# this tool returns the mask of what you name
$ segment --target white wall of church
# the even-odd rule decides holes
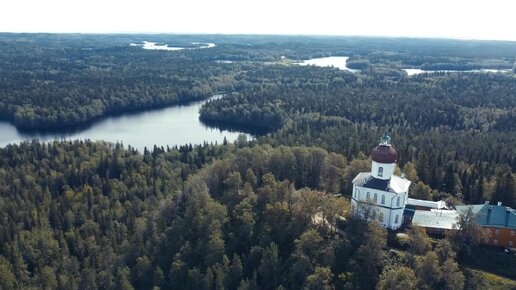
[[[395,163],[379,163],[374,161],[372,162],[371,175],[375,178],[385,180],[390,179],[391,177],[394,173],[396,165]]]
[[[406,192],[396,194],[396,193],[367,188],[354,185],[353,188],[353,194],[351,203],[353,212],[369,220],[377,220],[382,226],[394,229],[398,228],[402,223],[402,216],[404,207],[407,202],[408,196]]]
[[[363,187],[354,185],[353,188],[353,198],[359,201],[367,201],[374,204],[391,208],[403,208],[407,201],[407,194],[406,192],[395,194],[397,193]],[[399,198],[399,204],[398,201],[398,196]],[[376,194],[376,199],[374,198]]]

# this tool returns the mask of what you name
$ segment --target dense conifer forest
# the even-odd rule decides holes
[[[406,173],[413,172],[410,178],[415,184],[414,195],[421,198],[435,199],[440,198],[469,203],[481,203],[485,200],[500,201],[509,206],[516,207],[516,195],[513,169],[516,165],[515,141],[516,99],[516,80],[513,75],[497,74],[435,74],[412,77],[390,77],[371,75],[361,76],[329,68],[275,66],[249,72],[247,78],[262,84],[208,103],[201,109],[201,119],[240,125],[266,127],[271,133],[258,140],[264,144],[321,146],[326,149],[343,154],[349,159],[357,157],[359,152],[367,154],[382,132],[388,132],[396,139],[396,147],[401,157],[399,164]]]
[[[346,157],[314,147],[285,147],[255,146],[245,143],[223,146],[184,147],[165,150],[158,148],[142,155],[123,146],[89,142],[57,142],[46,145],[35,142],[11,146],[0,150],[1,178],[0,212],[2,219],[0,269],[1,287],[60,289],[151,289],[158,286],[167,289],[298,289],[369,288],[376,286],[383,265],[393,262],[402,266],[420,262],[403,259],[398,254],[385,252],[386,232],[375,224],[368,225],[359,220],[351,219],[344,235],[338,235],[328,225],[312,223],[315,214],[319,213],[330,221],[338,215],[343,216],[347,201],[326,193],[339,192],[355,167],[348,165]],[[443,256],[439,259],[428,247],[413,254],[431,260],[435,271],[442,262],[454,272],[433,283],[453,289],[464,283],[450,245],[444,240],[435,250]],[[426,282],[416,278],[412,270],[399,275],[407,275],[413,285]]]
[[[412,227],[403,240],[374,223],[366,223],[349,215],[349,194],[355,174],[370,169],[369,153],[383,133],[388,131],[399,154],[398,169],[412,181],[410,196],[425,199],[446,199],[450,204],[496,202],[516,208],[516,125],[516,79],[514,73],[437,73],[408,76],[401,68],[450,68],[462,70],[476,68],[514,68],[516,44],[508,42],[408,39],[223,35],[92,35],[0,34],[0,119],[10,121],[19,128],[42,129],[77,125],[110,113],[158,107],[203,98],[220,91],[225,97],[207,102],[199,114],[204,122],[266,131],[254,140],[247,140],[243,134],[235,143],[187,145],[170,147],[158,145],[140,152],[128,145],[83,140],[42,143],[34,141],[0,147],[0,289],[400,289],[514,289],[516,256],[477,246],[474,237],[480,232],[463,216],[457,225],[466,230],[437,239],[428,237],[423,229]],[[362,69],[360,73],[292,64],[298,60],[331,55],[351,56],[349,65]],[[152,51],[128,44],[148,41],[188,48],[180,51]],[[197,43],[215,42],[215,47],[200,50]]]

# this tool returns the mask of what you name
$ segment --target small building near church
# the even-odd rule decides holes
[[[408,200],[409,187],[411,182],[403,177],[394,175],[398,154],[391,144],[391,138],[385,133],[378,146],[373,149],[371,153],[372,161],[371,172],[360,172],[353,180],[353,191],[351,201],[352,211],[356,214],[368,220],[377,220],[384,227],[395,230],[402,226],[403,222],[403,212]]]
[[[408,201],[406,205],[403,213],[404,225],[411,225],[415,217],[416,219],[416,223],[421,220],[430,220],[426,217],[430,217],[431,215],[428,211],[446,210],[450,209],[444,200],[437,201],[423,200],[411,198],[408,198]],[[445,228],[442,228],[436,224],[433,225],[438,227],[432,232],[443,232],[452,228],[449,226],[445,226]],[[419,215],[416,218],[416,213]]]
[[[411,224],[419,226],[424,228],[428,234],[444,234],[448,231],[455,230],[455,226],[458,220],[459,214],[456,210],[442,210],[433,209],[429,210],[415,210],[412,218],[410,221]]]
[[[487,201],[485,204],[469,205],[460,205],[451,210],[442,209],[420,210],[415,210],[411,212],[407,207],[405,211],[405,216],[411,215],[409,220],[406,219],[406,225],[416,225],[424,228],[430,234],[443,234],[448,231],[453,230],[458,230],[457,225],[461,214],[466,214],[470,209],[474,221],[483,232],[478,241],[481,244],[500,247],[512,248],[516,248],[516,211],[510,207],[503,206],[500,202],[496,205],[490,205]]]
[[[495,205],[490,205],[487,201],[485,204],[475,205],[468,205],[456,206],[456,211],[467,212],[470,208],[474,216],[477,225],[484,230],[485,234],[478,243],[494,246],[510,248],[516,248],[516,210],[509,207],[503,206],[501,202],[499,202]]]
[[[407,207],[408,208],[412,208],[416,210],[425,210],[429,211],[433,209],[449,209],[445,201],[442,200],[438,201],[423,200],[411,198],[408,198]]]

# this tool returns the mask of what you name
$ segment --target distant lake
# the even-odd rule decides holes
[[[467,70],[462,71],[454,70],[431,70],[411,69],[404,69],[404,71],[406,71],[409,76],[425,73],[446,72],[457,72],[476,73],[480,72],[489,73],[487,72],[494,73],[510,73],[513,71],[509,69],[487,69]]]
[[[321,67],[334,67],[343,70],[349,71],[354,73],[356,72],[360,72],[360,70],[352,69],[348,68],[347,65],[347,59],[350,57],[338,56],[334,56],[330,57],[316,58],[305,60],[302,62],[296,64],[303,65],[313,65]]]
[[[52,132],[37,132],[31,133],[21,132],[8,122],[0,122],[0,148],[10,143],[18,143],[25,140],[39,139],[41,141],[84,139],[97,140],[102,140],[110,142],[122,142],[125,146],[130,145],[143,153],[144,146],[151,150],[155,144],[159,146],[193,144],[200,144],[204,142],[221,144],[226,136],[227,142],[233,142],[242,133],[210,127],[204,124],[198,119],[200,108],[207,100],[178,105],[162,109],[157,109],[134,113],[130,113],[117,116],[109,116],[93,122],[90,126],[70,132],[69,130]],[[253,138],[250,134],[246,134],[248,140]],[[222,96],[217,95],[211,98],[217,98]]]
[[[191,44],[196,45],[196,47],[188,47],[190,48],[182,47],[169,47],[167,44],[159,45],[155,42],[142,41],[144,42],[142,43],[131,43],[130,46],[139,46],[147,50],[159,50],[174,51],[190,49],[198,49],[211,48],[217,46],[213,43],[201,43],[195,42]]]

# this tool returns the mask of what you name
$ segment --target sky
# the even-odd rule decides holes
[[[95,33],[213,33],[230,34],[302,34],[434,37],[473,39],[516,40],[516,1],[510,0],[342,0],[293,1],[289,0],[167,0],[2,0],[0,7],[0,32],[66,32]]]

